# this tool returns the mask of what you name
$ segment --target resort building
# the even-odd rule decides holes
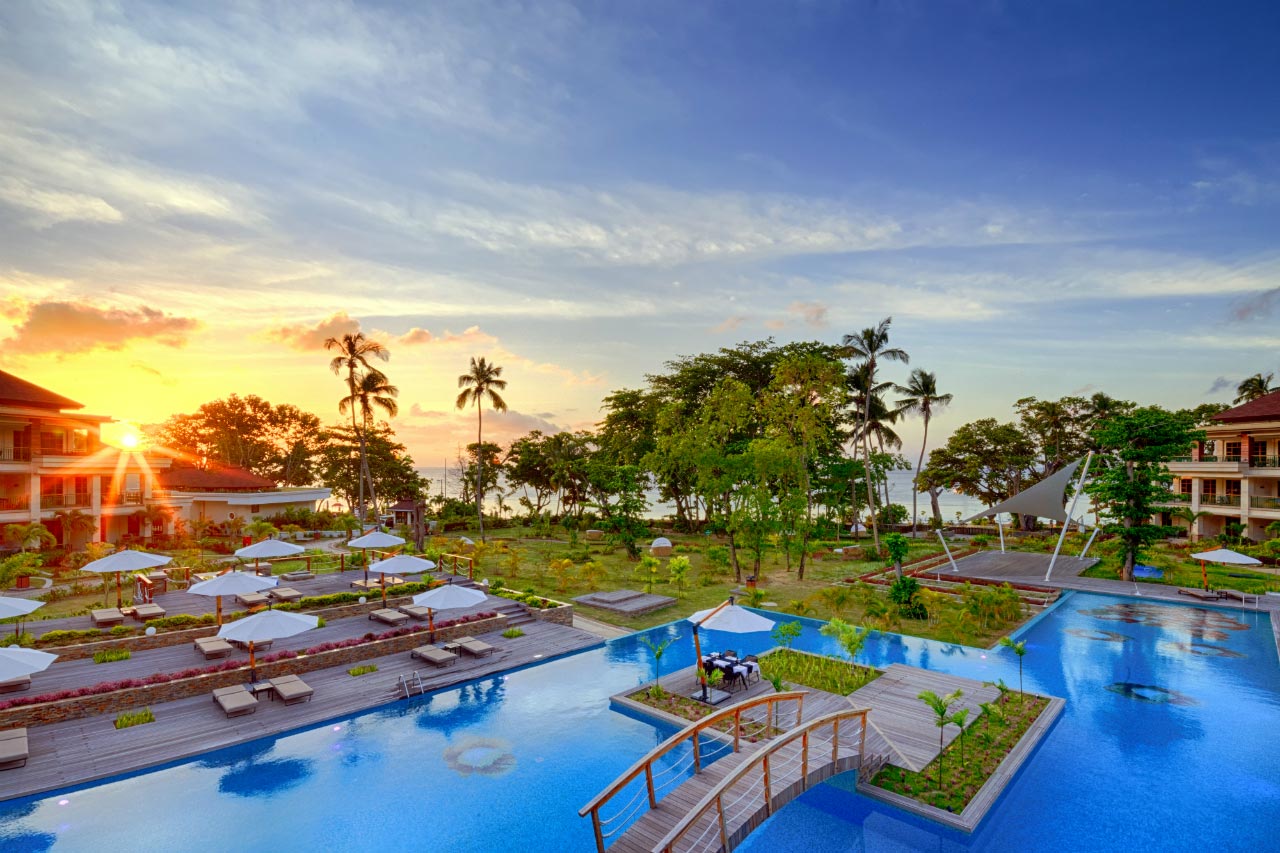
[[[1227,532],[1227,524],[1241,524],[1241,535],[1257,541],[1270,538],[1265,528],[1280,518],[1280,390],[1221,413],[1214,418],[1214,424],[1205,428],[1206,440],[1193,448],[1191,456],[1176,459],[1169,464],[1169,471],[1174,475],[1172,505],[1189,506],[1193,513],[1204,512],[1194,523],[1195,538],[1211,537]],[[1174,518],[1173,523],[1187,523]]]
[[[144,523],[139,511],[154,500],[156,473],[169,467],[169,459],[148,453],[126,451],[101,444],[100,425],[112,421],[110,417],[80,413],[81,404],[0,370],[0,524],[42,522],[60,542],[77,547],[88,541],[117,540]]]
[[[82,404],[0,370],[0,525],[40,522],[63,544],[79,548],[89,541],[127,542],[133,539],[173,534],[175,521],[205,519],[220,524],[231,519],[275,515],[289,508],[313,509],[332,494],[328,488],[278,488],[274,483],[242,469],[205,467],[177,462],[161,453],[123,450],[101,443],[101,424],[112,422],[111,417],[79,413]]]

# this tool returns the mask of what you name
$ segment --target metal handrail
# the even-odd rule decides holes
[[[860,760],[864,756],[868,709],[852,709],[829,713],[806,723],[770,742],[768,746],[752,756],[713,787],[653,848],[656,853],[674,853],[674,846],[689,829],[712,807],[716,807],[720,838],[718,849],[728,851],[730,847],[723,798],[728,790],[756,768],[761,767],[764,794],[763,803],[767,812],[772,813],[772,795],[770,759],[777,752],[797,739],[801,740],[801,772],[798,779],[802,790],[807,789],[810,763],[810,734],[820,727],[831,725],[833,732],[831,743],[831,764],[838,760],[840,748],[839,724],[841,720],[856,718],[860,720],[858,751]],[[753,792],[759,783],[754,783],[748,792]],[[735,805],[742,800],[741,796],[729,805]]]
[[[653,762],[691,739],[695,773],[700,771],[702,765],[698,734],[730,718],[734,719],[733,742],[734,753],[740,750],[741,716],[743,712],[757,707],[768,706],[768,719],[773,719],[775,712],[772,706],[791,701],[797,702],[796,719],[801,720],[804,697],[808,691],[787,691],[754,698],[732,705],[689,725],[660,744],[635,763],[578,811],[581,818],[591,814],[598,852],[603,853],[605,846],[602,825],[611,822],[613,818],[601,820],[600,809],[642,773],[645,775],[649,809],[655,808],[658,802],[654,782]]]

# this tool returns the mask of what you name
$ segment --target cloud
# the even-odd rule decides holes
[[[413,346],[431,343],[436,338],[430,331],[417,327],[413,327],[406,333],[396,338],[396,342],[408,346]]]
[[[817,302],[801,302],[797,301],[788,306],[788,312],[801,318],[808,326],[816,328],[826,328],[827,322],[828,306]]]
[[[1280,286],[1248,297],[1238,301],[1230,309],[1230,319],[1241,322],[1270,317],[1273,313],[1278,301],[1280,301]]]
[[[1215,395],[1223,391],[1234,390],[1237,384],[1236,381],[1229,379],[1224,376],[1219,376],[1213,382],[1209,388],[1204,393],[1205,396]]]
[[[771,330],[783,330],[787,325],[786,320],[780,319],[772,319],[764,322],[765,327]]]
[[[151,377],[163,385],[170,387],[174,387],[178,385],[178,381],[175,377],[170,376],[155,368],[138,361],[132,361],[129,366],[133,369],[138,371]]]
[[[76,354],[101,349],[119,351],[131,342],[148,340],[170,347],[180,347],[186,344],[189,334],[199,328],[199,322],[193,318],[174,316],[149,307],[131,308],[104,308],[88,304],[58,301],[28,302],[22,306],[20,300],[10,300],[10,306],[21,306],[22,317],[13,328],[10,337],[2,342],[8,352],[23,354]]]
[[[361,329],[359,320],[351,317],[344,311],[339,311],[313,325],[300,324],[286,325],[271,328],[266,331],[266,337],[298,351],[311,352],[324,348],[324,342],[330,338],[340,338],[344,335],[358,333]]]
[[[723,333],[736,330],[746,321],[747,317],[739,315],[734,315],[726,318],[714,326],[709,330],[713,333]]]
[[[429,456],[422,454],[422,448],[430,448],[437,453],[444,449],[452,454],[454,448],[463,448],[476,440],[476,418],[474,408],[441,410],[427,408],[414,402],[409,408],[407,416],[402,415],[396,424],[397,437],[406,445],[421,465]],[[550,413],[529,414],[512,409],[496,411],[486,408],[484,415],[484,441],[498,444],[505,449],[511,442],[535,429],[548,435],[565,431],[571,427],[557,423]]]

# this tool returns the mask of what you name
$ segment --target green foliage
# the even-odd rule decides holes
[[[38,641],[40,645],[65,645],[85,641],[98,640],[102,639],[102,633],[97,630],[86,629],[84,630],[52,630],[41,635]]]
[[[136,630],[134,627],[126,625],[119,625],[111,628],[109,634],[114,637],[121,637],[130,636],[134,634]]]
[[[508,639],[515,639],[524,636],[525,632],[519,627],[513,626],[503,631],[501,636]]]
[[[771,634],[771,638],[779,645],[789,649],[793,643],[803,632],[803,627],[799,621],[792,621],[777,624]]]
[[[920,586],[916,578],[905,576],[896,579],[891,585],[889,591],[889,600],[897,606],[899,615],[904,618],[917,619],[927,618],[928,614],[924,605],[918,598]]]
[[[1019,686],[1020,702],[1026,698],[1023,690],[1022,672],[1023,668],[1023,659],[1027,653],[1027,649],[1025,641],[1014,641],[1008,637],[1002,637],[999,644],[1001,647],[1010,649],[1017,655],[1019,664]]]
[[[882,507],[877,510],[877,521],[882,525],[894,525],[906,523],[910,518],[910,512],[904,505],[893,503]]]
[[[149,707],[136,711],[119,713],[114,722],[115,729],[122,729],[155,721],[155,716]]]
[[[35,646],[37,641],[34,635],[26,631],[24,631],[19,634],[11,634],[7,632],[0,637],[0,647],[18,646],[24,648],[31,648]]]
[[[875,670],[859,665],[850,666],[847,661],[788,649],[781,649],[763,657],[759,660],[763,677],[776,685],[783,681],[791,684],[804,686],[830,693],[845,696],[865,685],[879,674]]]
[[[691,566],[689,558],[685,556],[682,555],[671,558],[668,563],[668,583],[678,590],[683,590],[687,588],[687,576]]]
[[[728,571],[730,559],[729,550],[726,546],[716,545],[712,545],[706,549],[705,554],[707,569],[713,576],[720,576]]]
[[[852,661],[856,661],[856,657],[863,649],[870,633],[868,629],[853,625],[837,618],[833,618],[819,630],[822,635],[835,638]]]
[[[357,677],[368,674],[373,673],[378,671],[378,666],[375,664],[367,664],[354,667],[347,670],[348,674],[353,677]]]
[[[668,648],[675,642],[676,638],[672,637],[660,641],[656,641],[647,636],[641,638],[642,644],[646,646],[654,657],[655,667],[655,680],[650,692],[651,698],[656,699],[662,698],[663,689],[660,684],[661,674],[661,661]]]
[[[120,648],[97,650],[93,656],[93,663],[99,664],[117,661],[129,660],[131,657],[130,649]]]
[[[942,749],[946,726],[950,724],[956,724],[957,720],[951,711],[951,706],[963,696],[963,692],[960,688],[943,696],[927,689],[917,696],[924,703],[935,713],[935,724],[939,729],[939,758],[942,759]],[[938,788],[942,788],[942,761],[939,760]]]

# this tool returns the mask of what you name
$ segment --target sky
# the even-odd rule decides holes
[[[474,437],[475,412],[454,409],[458,375],[479,355],[503,366],[509,412],[485,416],[486,438],[505,443],[529,430],[590,429],[608,392],[639,385],[672,358],[765,338],[831,342],[892,315],[892,338],[956,400],[931,426],[931,445],[969,419],[1010,416],[1013,400],[1097,392],[1176,407],[1229,399],[1243,376],[1280,369],[1273,327],[1280,304],[1280,64],[1276,3],[1012,2],[422,2],[174,3],[16,0],[0,4],[0,367],[131,424],[153,423],[232,393],[255,394],[336,420],[343,383],[328,371],[324,338],[358,330],[386,344],[402,411],[391,423],[421,466],[441,465]],[[901,428],[913,459],[921,435],[918,421]],[[909,367],[890,366],[885,377],[904,382]]]

